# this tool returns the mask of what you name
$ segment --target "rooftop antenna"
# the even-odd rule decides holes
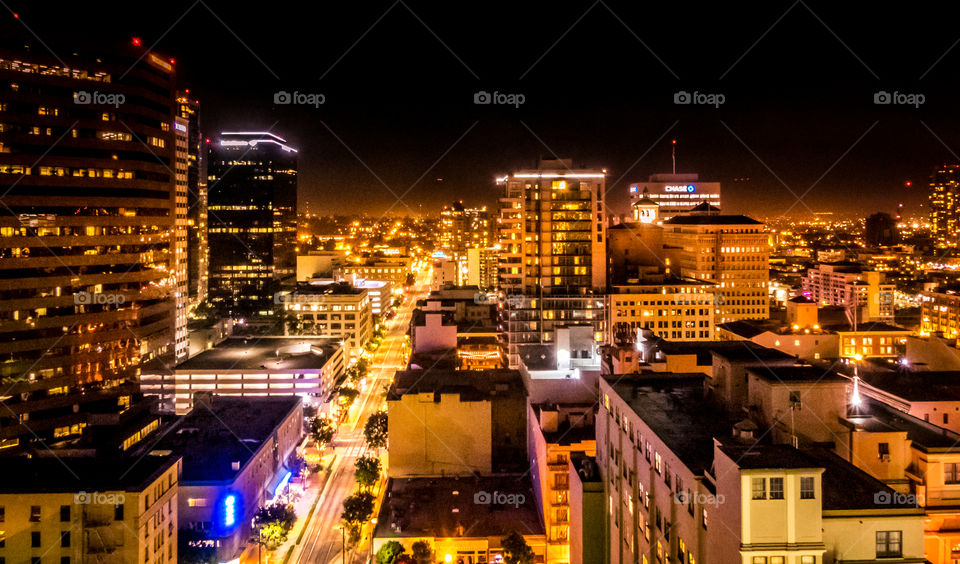
[[[675,138],[672,141],[672,172],[675,176],[676,172],[676,150],[675,152],[677,142]]]

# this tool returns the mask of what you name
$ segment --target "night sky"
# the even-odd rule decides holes
[[[0,33],[25,33],[21,21],[47,43],[89,49],[88,40],[127,41],[134,36],[177,61],[180,85],[201,99],[203,127],[208,138],[222,129],[270,129],[300,149],[300,211],[352,213],[433,213],[448,201],[493,205],[498,194],[492,178],[553,153],[609,170],[609,203],[614,212],[626,212],[628,184],[670,169],[670,139],[678,139],[678,172],[699,172],[702,178],[723,182],[724,210],[771,217],[826,211],[864,215],[906,203],[906,214],[921,213],[927,175],[940,163],[960,161],[958,15],[938,3],[884,4],[861,2],[656,3],[572,2],[351,2],[303,4],[280,2],[40,2],[8,1]],[[324,93],[327,101],[320,107],[274,105],[274,92]],[[524,94],[522,107],[474,105],[475,91]],[[676,91],[724,94],[721,107],[673,104]],[[922,93],[922,106],[874,104],[875,92]]]

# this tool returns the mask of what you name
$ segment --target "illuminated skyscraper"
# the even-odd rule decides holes
[[[282,138],[269,132],[223,132],[218,140],[210,146],[208,165],[208,233],[210,264],[209,289],[210,300],[215,307],[232,315],[254,321],[273,323],[272,317],[280,311],[274,299],[282,281],[295,278],[296,262],[297,151]]]
[[[177,114],[186,120],[186,172],[187,218],[188,222],[187,237],[187,276],[189,305],[194,306],[207,299],[209,261],[207,235],[207,188],[206,155],[202,148],[204,142],[200,125],[200,112],[199,101],[191,98],[188,89],[177,93]]]
[[[173,231],[175,216],[174,63],[134,44],[93,58],[68,55],[63,62],[46,49],[24,50],[21,44],[14,50],[0,49],[0,178],[3,189],[0,199],[0,375],[4,391],[0,401],[0,450],[34,439],[71,438],[81,434],[95,412],[124,419],[139,396],[138,378],[140,361],[172,351]]]
[[[540,160],[537,168],[517,171],[498,180],[504,191],[500,200],[499,235],[500,239],[499,288],[507,297],[503,320],[511,369],[518,365],[518,345],[525,343],[552,343],[556,327],[573,324],[591,324],[599,342],[604,330],[604,293],[606,285],[606,225],[604,220],[603,201],[605,190],[605,171],[593,169],[573,169],[572,160]]]
[[[930,208],[930,220],[935,245],[939,248],[955,248],[960,247],[960,164],[948,164],[939,168],[931,175],[928,196]]]
[[[188,210],[188,157],[189,151],[188,120],[178,115],[174,119],[175,159],[175,212],[172,269],[174,284],[174,310],[173,314],[175,363],[186,360],[189,348],[188,343],[187,317],[188,311],[188,233],[189,229]]]
[[[449,206],[444,206],[441,212],[441,248],[453,256],[460,256],[465,254],[467,248],[485,248],[490,247],[494,235],[491,224],[490,215],[485,206],[481,208],[465,208],[462,202],[455,202]]]

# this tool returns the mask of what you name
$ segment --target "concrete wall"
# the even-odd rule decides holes
[[[425,315],[425,325],[413,327],[414,333],[413,337],[414,353],[435,351],[445,349],[456,348],[457,342],[457,328],[456,324],[444,325],[442,313],[429,313]]]
[[[437,397],[432,393],[408,394],[397,400],[388,401],[389,468],[387,473],[391,477],[465,475],[476,472],[489,474],[492,469],[492,405],[490,401],[461,401],[459,394],[443,394]]]
[[[835,517],[825,515],[822,522],[824,543],[827,549],[823,559],[824,564],[831,564],[835,562],[866,562],[883,561],[887,559],[876,559],[876,531],[901,531],[903,560],[891,559],[895,561],[923,561],[924,557],[923,528],[924,516],[920,514],[897,514],[892,510],[890,515],[866,516],[861,513],[855,516]]]

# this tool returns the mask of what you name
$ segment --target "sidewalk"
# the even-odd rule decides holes
[[[325,454],[321,457],[323,468],[319,473],[310,473],[307,486],[298,500],[294,502],[294,509],[297,516],[297,520],[288,535],[286,542],[274,551],[268,551],[264,548],[258,553],[258,547],[256,542],[249,543],[247,548],[240,558],[240,564],[252,564],[262,562],[266,564],[281,564],[285,559],[288,552],[297,544],[302,530],[308,525],[321,494],[330,476],[329,470],[338,456],[335,452]]]

